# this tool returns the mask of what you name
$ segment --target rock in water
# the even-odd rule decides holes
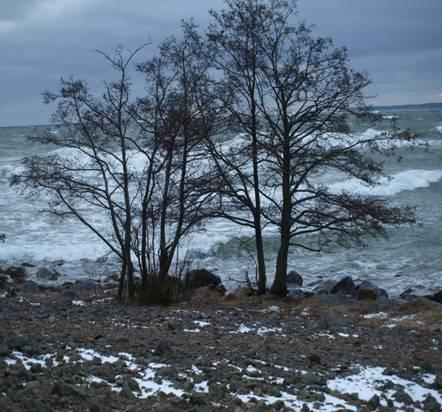
[[[221,280],[219,276],[216,275],[205,269],[197,269],[191,271],[187,273],[186,277],[186,281],[185,283],[187,288],[197,288],[206,286],[217,285],[221,284]]]
[[[57,280],[59,277],[59,273],[54,270],[44,267],[42,267],[38,269],[36,276],[39,280],[53,281]]]
[[[329,294],[335,285],[336,284],[335,281],[331,280],[325,280],[316,286],[313,290],[314,293],[317,294]]]
[[[364,281],[358,286],[357,291],[357,298],[360,300],[376,300],[380,297],[382,296],[386,298],[388,298],[388,294],[385,290],[380,288],[368,281]]]
[[[298,286],[302,286],[303,284],[303,278],[300,274],[295,271],[292,271],[287,274],[287,283],[293,284]]]
[[[356,287],[354,282],[352,278],[348,276],[341,279],[341,280],[336,283],[330,291],[330,293],[334,294],[341,293],[348,295],[355,295],[356,291]]]

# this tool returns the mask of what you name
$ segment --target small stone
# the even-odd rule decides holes
[[[314,353],[308,356],[309,361],[312,363],[319,364],[321,363],[321,359],[319,355]]]
[[[157,344],[154,353],[156,356],[163,357],[169,357],[173,356],[173,351],[169,343],[166,339],[161,339]]]
[[[379,407],[380,403],[380,399],[378,395],[376,395],[376,394],[371,397],[367,404],[370,410],[375,410]]]

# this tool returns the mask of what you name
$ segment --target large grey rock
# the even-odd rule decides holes
[[[299,286],[302,286],[303,284],[303,278],[300,274],[295,271],[292,271],[287,274],[287,283]]]
[[[320,294],[329,294],[335,285],[337,283],[333,280],[325,280],[318,284],[313,290],[314,293],[319,295]]]
[[[348,276],[343,278],[334,285],[330,291],[331,294],[342,293],[348,295],[355,295],[356,291],[356,286],[353,280],[350,276]]]
[[[357,299],[362,300],[376,300],[382,296],[386,298],[388,298],[388,296],[387,292],[383,289],[378,287],[369,281],[363,280],[357,289]]]
[[[39,268],[36,274],[37,279],[42,280],[50,281],[54,281],[58,280],[59,276],[60,276],[58,272],[52,269],[46,268],[47,267],[43,267]]]
[[[187,273],[185,281],[186,288],[197,288],[206,286],[217,285],[221,284],[221,281],[220,277],[205,269],[197,269],[191,271]]]

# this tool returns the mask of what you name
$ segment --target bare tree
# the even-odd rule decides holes
[[[220,12],[210,11],[215,22],[210,26],[208,37],[211,55],[215,68],[223,74],[222,88],[231,92],[226,94],[225,102],[230,114],[230,121],[233,129],[246,134],[250,139],[250,144],[233,147],[229,150],[223,150],[222,146],[209,142],[209,148],[222,181],[218,190],[221,196],[220,205],[217,215],[254,230],[254,239],[257,259],[258,295],[266,292],[266,272],[263,241],[263,229],[261,207],[259,153],[258,155],[260,122],[258,114],[258,74],[262,52],[259,48],[259,39],[263,34],[260,22],[262,4],[253,0],[242,1],[234,0],[226,0],[226,9]],[[237,211],[249,212],[238,216]]]
[[[183,35],[181,39],[171,38],[162,43],[159,56],[144,64],[138,66],[149,84],[148,89],[154,92],[148,100],[140,101],[137,112],[142,120],[140,128],[161,137],[161,144],[159,148],[164,164],[161,174],[157,176],[156,210],[153,230],[157,233],[159,248],[158,271],[160,278],[165,278],[168,274],[181,239],[191,232],[197,230],[210,214],[213,193],[205,188],[210,182],[209,170],[204,167],[206,155],[201,144],[219,131],[218,119],[223,106],[211,90],[212,82],[209,73],[211,63],[203,52],[202,41],[196,30],[196,26],[191,22],[183,23]]]
[[[231,109],[239,127],[251,137],[251,151],[245,147],[237,151],[238,161],[230,152],[227,157],[214,150],[215,159],[219,158],[224,166],[219,168],[227,187],[225,195],[236,200],[242,209],[249,209],[257,234],[262,232],[261,220],[278,229],[280,241],[272,293],[285,296],[287,290],[286,279],[290,246],[320,251],[336,238],[358,241],[364,233],[382,233],[386,225],[414,222],[414,210],[390,207],[384,199],[345,193],[335,193],[316,181],[320,176],[333,170],[359,179],[369,185],[375,185],[384,174],[382,165],[365,156],[363,149],[376,149],[386,141],[410,137],[408,133],[385,133],[370,139],[352,137],[347,122],[349,116],[373,120],[365,103],[363,91],[369,82],[365,74],[350,70],[346,49],[336,49],[330,39],[313,37],[311,29],[302,24],[294,25],[295,0],[226,0],[227,10],[219,14],[214,13],[216,24],[209,37],[224,53],[222,62],[218,63],[227,79],[240,91],[239,104]],[[319,239],[316,246],[303,242],[300,236],[317,233]],[[231,218],[241,224],[250,224],[250,219],[239,219],[236,215]],[[249,193],[255,193],[255,202],[250,199]],[[229,186],[232,174],[237,179]],[[261,221],[256,221],[255,214],[260,214]]]
[[[132,229],[133,219],[132,206],[140,193],[131,186],[138,173],[131,166],[131,153],[138,140],[138,135],[131,127],[129,65],[140,48],[126,57],[120,48],[112,56],[100,52],[117,72],[117,79],[105,84],[104,92],[99,98],[91,94],[85,81],[69,78],[61,80],[61,86],[58,93],[44,93],[45,103],[58,102],[57,108],[52,118],[53,123],[57,126],[56,133],[48,133],[38,138],[44,142],[54,144],[65,150],[71,149],[66,155],[63,151],[44,158],[34,157],[24,161],[25,171],[19,176],[14,177],[12,183],[24,185],[28,189],[37,193],[45,192],[51,196],[47,211],[59,217],[73,217],[85,225],[118,256],[122,263],[118,296],[122,299],[127,284],[127,294],[129,298],[134,298],[134,266],[131,252],[133,245]],[[98,225],[94,215],[97,211],[110,221],[109,227],[103,228]],[[94,213],[88,213],[92,208]]]

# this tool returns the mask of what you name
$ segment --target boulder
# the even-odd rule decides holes
[[[435,302],[442,304],[442,290],[441,290],[431,295],[426,297],[429,299]]]
[[[321,294],[329,294],[333,288],[335,286],[336,282],[332,280],[326,280],[321,282],[313,289],[313,292],[318,295]]]
[[[5,274],[9,275],[11,279],[17,282],[23,282],[27,276],[27,273],[24,267],[10,267],[4,270]]]
[[[0,290],[6,289],[8,286],[9,281],[9,277],[6,275],[0,274]]]
[[[216,275],[205,269],[198,269],[190,271],[186,275],[185,284],[187,288],[197,288],[206,286],[217,285],[221,284],[221,281],[220,277]]]
[[[388,295],[386,291],[383,289],[378,287],[372,283],[368,281],[365,280],[361,282],[361,283],[357,288],[357,299],[360,300],[376,300],[382,296],[388,299]]]
[[[348,276],[343,278],[339,281],[331,288],[330,293],[334,294],[341,293],[348,295],[354,296],[356,292],[356,286],[353,280],[350,276]]]
[[[292,284],[299,286],[302,286],[303,284],[303,278],[300,274],[295,271],[292,271],[287,274],[287,283]]]
[[[37,279],[41,280],[50,281],[54,281],[58,280],[59,276],[60,276],[58,272],[52,269],[46,268],[47,267],[43,267],[39,268],[36,274]]]

